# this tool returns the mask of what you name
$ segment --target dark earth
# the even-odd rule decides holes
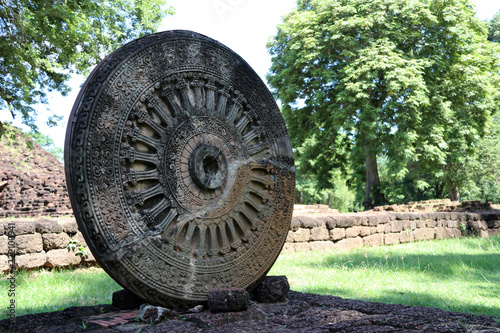
[[[324,296],[290,291],[286,302],[273,304],[254,303],[244,312],[213,313],[206,309],[199,313],[173,315],[154,325],[137,321],[138,310],[120,310],[110,305],[100,305],[89,307],[73,307],[56,312],[25,315],[16,318],[15,323],[7,319],[0,322],[0,332],[101,332],[105,333],[118,332],[288,332],[484,332],[500,332],[500,318],[444,311],[439,309],[378,303],[344,299],[332,296]],[[113,325],[111,316],[120,318]]]

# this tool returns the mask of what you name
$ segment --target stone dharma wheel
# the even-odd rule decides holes
[[[215,288],[230,287],[251,289],[257,285],[274,263],[284,244],[292,215],[295,184],[293,154],[285,123],[274,100],[265,85],[244,60],[226,47],[207,37],[190,31],[168,31],[141,38],[123,46],[102,61],[90,75],[75,102],[68,125],[66,141],[66,176],[72,204],[79,227],[98,262],[119,284],[151,303],[175,307],[206,301],[210,291]]]

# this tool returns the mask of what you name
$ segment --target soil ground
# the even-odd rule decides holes
[[[276,304],[252,304],[247,311],[214,314],[207,310],[194,314],[186,314],[171,316],[155,325],[138,322],[138,310],[119,310],[110,305],[100,305],[89,307],[72,307],[62,311],[21,316],[15,318],[15,322],[9,319],[0,321],[0,332],[48,332],[52,333],[73,332],[100,332],[104,333],[125,332],[186,332],[223,332],[227,333],[238,332],[423,332],[500,332],[500,318],[444,311],[439,309],[388,304],[342,299],[338,297],[317,295],[290,291],[287,302]]]

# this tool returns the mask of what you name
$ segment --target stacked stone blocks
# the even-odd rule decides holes
[[[87,246],[82,235],[78,230],[77,225],[73,218],[49,219],[40,218],[42,219],[8,219],[2,220],[0,230],[0,269],[3,273],[8,270],[8,242],[7,229],[9,225],[14,225],[13,232],[15,236],[15,261],[18,269],[31,269],[45,267],[49,268],[75,266],[85,263],[92,264],[96,262],[89,249],[87,258],[83,260],[72,251],[67,248],[71,239],[77,240],[79,244]]]
[[[445,212],[399,213],[364,213],[350,214],[294,216],[288,236],[282,252],[286,253],[313,250],[321,250],[334,249],[345,250],[367,246],[391,245],[395,244],[426,240],[449,238],[472,235],[482,237],[500,234],[500,211],[488,211],[479,213]]]

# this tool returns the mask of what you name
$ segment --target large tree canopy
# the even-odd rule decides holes
[[[299,0],[296,9],[287,15],[267,47],[273,58],[268,81],[282,103],[282,108],[302,170],[316,175],[323,186],[332,168],[345,166],[349,160],[354,169],[362,170],[362,180],[366,185],[365,208],[381,203],[384,199],[379,190],[377,156],[387,159],[391,177],[400,178],[406,174],[409,162],[420,163],[433,172],[441,171],[450,175],[477,140],[498,105],[498,49],[487,41],[484,23],[473,17],[474,11],[469,1],[459,0]],[[450,192],[457,190],[457,180],[449,177]]]
[[[20,115],[25,123],[35,129],[36,112],[31,105],[39,103],[46,103],[46,91],[59,90],[64,96],[69,89],[66,83],[72,73],[85,73],[108,53],[120,45],[137,37],[156,31],[163,17],[171,13],[173,9],[165,7],[165,0],[0,0],[0,112],[11,112],[13,117]]]
[[[499,10],[488,23],[488,40],[495,42],[500,42],[500,10]]]

